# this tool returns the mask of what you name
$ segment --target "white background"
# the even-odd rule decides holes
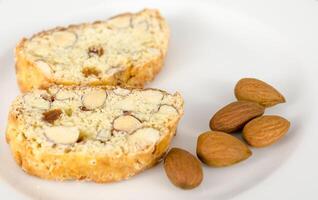
[[[288,41],[291,41],[296,51],[304,66],[302,70],[309,71],[304,79],[311,83],[310,90],[303,88],[308,95],[308,101],[312,106],[312,112],[307,114],[314,116],[308,118],[307,126],[302,129],[304,136],[297,146],[297,150],[293,152],[280,168],[276,170],[269,176],[249,189],[232,198],[237,200],[252,199],[287,199],[291,200],[295,199],[318,199],[318,135],[316,125],[318,124],[315,114],[317,112],[318,80],[317,82],[318,69],[318,1],[314,0],[220,0],[214,0],[212,4],[218,4],[230,10],[244,12],[246,15],[256,19],[269,26],[273,27],[286,37]],[[1,49],[2,38],[8,38],[13,33],[5,30],[23,30],[27,23],[23,23],[24,15],[36,15],[39,13],[45,17],[45,12],[36,9],[42,7],[59,4],[63,7],[63,1],[42,2],[37,5],[35,1],[18,1],[0,0],[0,47]],[[72,0],[68,5],[74,4],[74,8],[85,5],[89,9],[100,1],[96,0],[86,1],[78,1]],[[20,198],[16,191],[9,188],[0,188],[1,196]],[[18,24],[14,22],[10,25],[5,21],[10,21],[11,15],[19,15],[21,18]],[[13,47],[17,41],[13,40],[5,43]],[[13,38],[22,37],[19,35],[12,35]],[[1,100],[5,98],[6,94],[0,96]],[[1,127],[1,133],[5,128]],[[249,171],[245,171],[248,177]],[[182,0],[179,5],[182,6]],[[32,34],[30,32],[25,34]]]

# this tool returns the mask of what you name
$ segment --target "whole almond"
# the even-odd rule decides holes
[[[282,117],[273,115],[268,115],[266,116],[262,116],[254,119],[248,123],[246,125],[243,130],[243,136],[246,141],[252,146],[257,147],[265,147],[270,145],[276,142],[284,136],[287,132],[290,126],[290,122]]]
[[[183,189],[191,189],[197,187],[202,181],[203,177],[203,173],[201,165],[198,159],[195,157],[190,153],[182,149],[178,148],[172,148],[167,155],[164,160],[164,168],[167,175],[170,181],[175,185]]]
[[[210,128],[213,130],[217,131],[221,131],[229,133],[237,131],[241,129],[247,122],[256,117],[263,115],[265,109],[257,103],[253,102],[241,101],[236,101],[238,102],[234,102],[227,105],[221,109],[211,118],[210,123]]]
[[[202,134],[198,137],[197,144],[197,155],[200,160],[204,163],[210,166],[219,167],[232,165],[246,159],[252,155],[252,153],[248,147],[241,141],[235,137],[226,133],[222,132],[214,131],[209,131]]]
[[[253,78],[244,78],[240,80],[239,80],[235,87],[235,95],[238,100],[240,100],[251,101],[256,102],[265,107],[270,107],[280,103],[284,103],[285,99],[283,95],[270,85],[260,80]]]

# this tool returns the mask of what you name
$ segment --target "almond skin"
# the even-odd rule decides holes
[[[198,137],[197,144],[197,155],[200,160],[204,163],[210,166],[218,167],[229,166],[244,160],[251,156],[252,154],[251,150],[241,141],[235,137],[226,133],[222,132],[214,131],[209,131],[202,134]]]
[[[183,189],[191,189],[197,187],[202,182],[203,178],[203,174],[202,167],[198,159],[195,157],[190,153],[182,149],[178,148],[172,148],[167,155],[164,160],[164,168],[167,175],[169,179],[174,185]]]
[[[229,133],[237,131],[241,129],[247,122],[256,117],[263,115],[265,108],[257,103],[253,102],[243,101],[236,101],[238,102],[234,102],[227,105],[221,109],[211,118],[210,123],[210,128],[213,130],[217,131],[221,131]]]
[[[269,107],[273,106],[277,104],[286,102],[284,96],[272,86],[260,80],[253,78],[244,78],[240,80],[239,80],[235,87],[235,95],[238,100],[251,101],[256,102],[265,107]]]
[[[254,119],[248,123],[246,125],[243,130],[243,136],[246,141],[252,146],[257,147],[265,147],[270,145],[276,142],[284,136],[287,132],[290,126],[290,122],[282,117],[273,115],[268,115],[266,116],[262,116]]]
[[[63,112],[59,109],[55,109],[53,110],[47,111],[41,114],[43,115],[42,119],[47,122],[53,124],[55,120],[59,119],[62,113]]]

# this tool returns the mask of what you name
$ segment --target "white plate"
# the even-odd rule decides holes
[[[0,30],[3,34],[1,38],[0,61],[0,91],[1,95],[0,114],[0,126],[1,130],[0,147],[0,185],[7,198],[18,199],[24,198],[43,199],[155,199],[226,199],[250,188],[267,177],[284,162],[295,149],[301,137],[299,133],[301,120],[309,110],[301,106],[307,103],[302,88],[307,87],[307,82],[301,78],[306,76],[306,71],[302,70],[302,64],[290,45],[279,32],[242,13],[232,11],[212,3],[165,1],[151,2],[101,2],[97,4],[86,2],[76,4],[72,1],[61,7],[59,3],[38,2],[36,12],[33,5],[21,2],[19,8],[7,3],[0,7],[0,17],[11,19],[6,22],[2,22]],[[261,149],[253,149],[253,156],[245,161],[230,167],[222,168],[209,168],[204,165],[204,181],[200,186],[190,192],[181,190],[175,187],[168,181],[161,164],[145,172],[126,181],[112,184],[98,184],[86,182],[58,182],[42,180],[25,174],[14,162],[4,138],[9,103],[19,94],[15,79],[13,47],[22,36],[30,36],[33,32],[63,24],[83,22],[106,18],[118,13],[126,11],[137,11],[145,7],[150,7],[159,8],[168,21],[171,28],[171,41],[165,66],[159,76],[148,87],[156,87],[172,91],[180,91],[185,100],[185,114],[178,128],[178,133],[171,146],[183,147],[195,154],[196,139],[199,134],[209,129],[208,124],[210,118],[217,109],[234,100],[233,88],[237,80],[243,77],[256,77],[264,80],[276,86],[287,98],[288,103],[267,110],[266,112],[284,116],[292,122],[292,126],[287,136],[282,140],[269,148]],[[12,13],[12,9],[17,9],[16,13]],[[30,14],[27,9],[34,9]]]

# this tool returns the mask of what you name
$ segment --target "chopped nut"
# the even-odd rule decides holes
[[[171,105],[164,104],[160,105],[158,112],[164,114],[176,114],[177,116],[178,112],[177,109],[173,106]]]
[[[84,69],[83,67],[82,74],[86,77],[93,76],[91,75],[98,77],[101,72],[101,71],[93,67],[85,67]]]
[[[107,96],[105,91],[101,89],[95,89],[84,95],[82,101],[84,107],[88,109],[93,109],[101,107],[105,103],[106,99]]]
[[[45,134],[48,139],[54,143],[61,144],[71,144],[77,142],[77,141],[79,137],[80,133],[77,127],[69,127],[61,126],[57,126],[55,127],[49,127],[45,130]]]
[[[59,46],[64,47],[68,47],[72,46],[76,43],[77,37],[77,35],[75,33],[67,31],[60,31],[53,33],[52,37],[55,43],[56,42]]]
[[[130,134],[142,126],[141,122],[135,117],[130,115],[124,115],[119,117],[114,120],[113,125],[114,129],[120,131],[124,131]]]
[[[131,135],[128,138],[129,143],[135,146],[136,150],[142,149],[146,149],[152,146],[158,141],[160,137],[160,133],[159,130],[152,128],[146,127],[148,128],[142,128],[137,130]]]
[[[117,95],[122,96],[126,96],[130,94],[132,92],[130,90],[122,88],[117,88],[112,91]]]
[[[158,104],[160,103],[164,96],[162,92],[158,90],[151,90],[150,89],[142,91],[142,96],[144,101],[148,103],[154,104]]]
[[[52,124],[53,122],[59,118],[62,113],[63,112],[59,109],[53,109],[55,110],[51,110],[43,113],[42,115],[43,115],[42,119],[47,122]]]
[[[35,66],[43,72],[45,76],[49,77],[50,75],[51,77],[52,71],[52,70],[50,66],[50,65],[45,62],[41,60],[37,60],[39,61],[35,61]]]
[[[92,46],[88,48],[88,53],[89,57],[95,56],[96,55],[100,57],[104,54],[104,50],[102,46],[98,45],[100,46]]]

